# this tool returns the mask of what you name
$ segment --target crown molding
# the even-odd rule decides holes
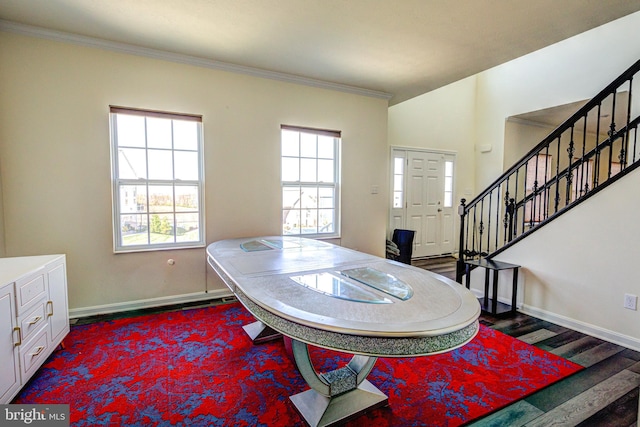
[[[342,92],[358,95],[389,100],[394,96],[389,93],[315,79],[229,63],[182,54],[101,39],[33,26],[0,19],[0,31],[14,33],[26,36],[34,37],[112,51],[178,63],[268,79]]]

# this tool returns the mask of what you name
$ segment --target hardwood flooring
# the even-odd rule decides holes
[[[425,269],[449,278],[455,281],[456,269],[456,259],[452,257],[446,256],[441,257],[431,258],[412,259],[412,265],[421,268]]]
[[[518,312],[518,315],[510,319],[499,319],[483,314],[480,321],[485,325],[584,366],[584,370],[469,425],[474,427],[499,426],[517,427],[562,426],[590,426],[639,427],[640,353],[636,351],[545,321]],[[414,265],[455,279],[455,258],[445,257],[434,259],[412,261]]]

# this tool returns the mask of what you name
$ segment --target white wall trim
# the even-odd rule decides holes
[[[83,46],[96,48],[184,64],[213,69],[291,83],[382,99],[389,100],[394,96],[390,93],[331,82],[245,66],[192,56],[143,47],[117,42],[37,27],[0,19],[0,31],[10,32],[22,35],[75,44]]]
[[[550,322],[597,338],[635,350],[640,352],[640,340],[612,331],[593,325],[553,313],[521,303],[517,303],[517,307],[518,311],[536,318]],[[472,288],[471,291],[477,298],[483,298],[484,294],[482,290]],[[498,301],[508,305],[512,304],[510,299],[498,297]]]
[[[96,315],[107,314],[139,309],[164,306],[176,304],[203,301],[233,297],[233,294],[227,289],[220,289],[207,292],[201,292],[163,297],[117,303],[94,306],[69,309],[69,318],[79,318]]]
[[[640,340],[633,337],[628,336],[590,324],[586,323],[560,315],[553,313],[534,307],[525,304],[519,311],[525,314],[530,315],[539,319],[551,322],[592,336],[616,344],[632,349],[636,351],[640,351]]]
[[[409,146],[391,145],[390,148],[390,153],[393,153],[394,150],[403,151],[412,151],[430,153],[449,155],[455,155],[457,158],[458,151],[453,150],[449,150],[437,148],[430,148]]]
[[[525,119],[520,118],[513,116],[509,116],[511,117],[507,117],[506,122],[515,123],[515,124],[528,126],[552,130],[556,130],[557,126],[547,124]]]
[[[408,189],[408,157],[410,152],[419,153],[440,155],[453,157],[454,166],[453,185],[452,203],[453,215],[452,233],[454,242],[451,254],[458,254],[458,234],[459,216],[455,205],[457,197],[456,186],[457,181],[458,157],[458,152],[454,150],[450,150],[435,148],[418,147],[395,145],[389,146],[389,186],[387,232],[388,239],[391,239],[393,231],[397,226],[395,219],[402,215],[402,228],[407,227],[407,207],[406,200]],[[394,208],[393,204],[394,194],[394,162],[396,153],[400,154],[404,159],[405,165],[403,171],[403,197],[405,201],[404,207],[398,208]],[[420,258],[414,254],[413,257]]]

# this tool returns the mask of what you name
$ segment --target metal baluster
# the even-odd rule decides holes
[[[560,186],[560,181],[559,183],[560,177],[559,169],[560,161],[560,154],[561,136],[558,136],[557,143],[557,152],[556,171],[555,188],[556,188],[554,204],[554,213],[558,212],[559,208],[560,196],[559,190]]]
[[[596,147],[595,152],[594,171],[593,184],[592,188],[596,188],[599,184],[600,162],[601,147],[599,142],[600,134],[601,105],[600,102],[597,107],[597,114],[596,137]]]
[[[465,224],[467,216],[466,215],[466,199],[462,198],[458,209],[458,213],[460,218],[460,231],[459,240],[458,257],[456,271],[456,280],[458,283],[462,283],[462,276],[465,269],[465,265],[464,260],[465,255],[464,251],[465,245]]]
[[[503,182],[500,186],[499,185],[497,190],[496,213],[496,221],[495,226],[496,230],[495,235],[495,249],[497,250],[499,246],[499,239],[500,229],[499,224],[500,224],[499,220],[501,204],[501,197],[500,199],[502,185],[504,184],[504,180]]]
[[[484,198],[485,200],[484,196],[480,201],[480,214],[479,235],[478,239],[479,243],[479,249],[478,247],[479,258],[483,257],[482,256],[482,240],[484,232]]]
[[[635,163],[637,159],[636,158],[637,136],[637,127],[635,127],[634,130],[634,134],[633,153],[633,159],[632,157],[633,163]]]
[[[487,214],[487,252],[491,254],[491,204],[493,196],[493,190],[489,192],[489,211]]]
[[[628,103],[629,101],[628,112],[628,122],[631,116],[632,100],[633,76],[631,76],[629,80],[629,96]],[[637,128],[633,128],[635,129],[634,134],[634,141],[632,154],[631,163],[635,163],[636,159],[636,142]],[[629,147],[629,140],[631,129],[627,129],[627,147]]]
[[[517,232],[517,214],[518,216],[517,210],[514,209],[512,221],[513,233],[512,237],[517,237],[518,233]],[[516,171],[515,186],[515,194],[513,199],[517,200],[518,185],[519,173],[520,169],[519,167]]]
[[[632,90],[633,76],[631,76],[628,81],[629,83],[628,97],[628,101],[626,119],[626,123],[625,127],[626,131],[624,135],[621,143],[622,145],[620,154],[621,170],[626,169],[627,160],[626,156],[628,151],[629,134],[630,130],[629,127],[631,119],[632,98],[631,94]]]
[[[548,199],[549,194],[548,187],[548,178],[549,176],[548,169],[550,165],[549,144],[547,143],[545,150],[545,161],[544,178],[545,182],[543,194],[544,203],[542,203],[544,210],[543,220],[547,220],[549,211],[548,206],[549,206]]]
[[[469,249],[469,245],[470,233],[474,231],[472,229],[470,232],[470,223],[469,214],[470,210],[469,207],[465,207],[465,213],[466,219],[465,224],[466,222],[466,231],[465,236],[466,240],[465,245],[465,250],[467,251],[467,255],[468,255]]]
[[[613,98],[612,107],[610,129],[608,133],[609,137],[609,162],[608,167],[607,180],[611,178],[611,173],[613,157],[614,142],[616,133],[615,115],[616,105],[616,94],[615,90],[612,94]]]
[[[503,222],[504,229],[503,242],[503,246],[508,240],[507,239],[510,233],[509,232],[511,226],[510,222],[512,218],[509,218],[509,208],[508,204],[509,198],[509,181],[511,175],[506,179],[506,190],[504,199],[505,203],[505,212]]]
[[[473,207],[473,225],[472,229],[473,233],[472,240],[472,254],[473,252],[475,257],[476,248],[475,239],[476,239],[477,215],[477,202]]]
[[[569,147],[567,149],[569,164],[567,171],[566,198],[565,196],[565,207],[569,205],[570,201],[570,197],[572,190],[572,185],[573,177],[571,171],[573,157],[574,151],[574,127],[572,124],[571,130]]]
[[[527,205],[528,201],[527,199],[528,195],[527,188],[527,181],[528,175],[529,161],[528,161],[524,164],[525,168],[524,181],[523,205],[522,226],[521,230],[523,234],[526,230],[525,226],[526,222]]]
[[[588,192],[588,183],[585,183],[585,163],[586,145],[587,125],[587,121],[588,113],[584,116],[583,137],[582,154],[581,158],[580,187],[580,197],[584,195]],[[587,167],[587,175],[588,173],[588,166]],[[588,159],[586,164],[588,165]]]
[[[539,166],[538,168],[539,162],[539,152],[535,158],[535,170],[534,168],[535,176],[534,183],[532,191],[532,206],[530,220],[530,228],[534,228],[534,217],[537,221],[538,217],[536,213],[537,200],[538,194],[538,178]]]

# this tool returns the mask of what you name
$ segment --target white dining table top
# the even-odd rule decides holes
[[[405,338],[438,336],[462,329],[477,322],[481,309],[476,298],[468,289],[449,279],[422,269],[316,240],[283,236],[266,236],[224,240],[210,244],[207,248],[208,262],[227,278],[226,282],[234,293],[240,293],[265,311],[291,322],[324,331],[367,337]],[[339,290],[334,294],[302,284],[307,279],[326,274],[340,279],[331,289],[349,288],[357,292],[360,287],[365,295],[374,295],[373,302],[341,296]],[[393,283],[401,285],[399,295],[389,294],[387,290],[351,279],[348,272],[353,270],[374,273],[376,277],[387,276]],[[407,298],[404,285],[408,285],[411,295]]]

